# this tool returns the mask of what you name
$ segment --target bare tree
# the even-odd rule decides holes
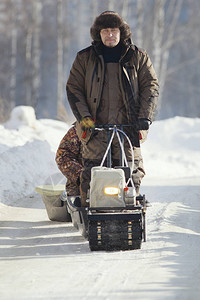
[[[63,7],[63,0],[57,0],[57,103],[58,107],[62,104],[63,98],[63,38],[62,29],[63,23],[62,25],[63,17],[62,13]]]
[[[92,23],[93,21],[96,17],[98,12],[98,9],[97,0],[93,0],[92,3]]]
[[[143,45],[143,31],[144,15],[144,1],[142,0],[137,0],[137,41],[139,45]]]
[[[40,79],[40,35],[41,17],[41,13],[42,5],[41,0],[35,0],[33,3],[33,50],[32,67],[33,71],[32,90],[32,104],[35,108],[36,107],[39,95]]]
[[[12,109],[15,105],[16,85],[16,67],[17,47],[17,22],[16,15],[17,17],[18,13],[15,1],[14,0],[10,0],[11,11],[10,12],[10,27],[11,49],[10,68],[10,108]]]
[[[25,39],[25,103],[28,105],[32,105],[31,100],[32,102],[32,75],[33,77],[31,63],[32,65],[32,57],[33,37],[33,21],[32,16],[33,15],[28,12],[31,11],[32,13],[32,4],[28,3],[26,0],[23,0],[21,4],[21,10],[23,13],[23,18],[24,22],[26,25],[24,29]]]
[[[159,79],[160,89],[160,97],[159,105],[162,106],[163,92],[166,84],[169,56],[172,45],[175,43],[175,34],[182,6],[183,0],[171,0],[167,8],[166,7],[166,0],[154,0],[153,21],[153,35],[152,40],[153,54],[152,58],[154,65],[156,71]]]
[[[108,10],[113,11],[115,10],[115,0],[108,0]]]
[[[123,19],[127,19],[128,13],[129,4],[130,0],[123,0],[122,10],[121,15]]]
[[[153,55],[154,67],[159,77],[160,73],[160,68],[162,52],[162,44],[164,28],[164,15],[165,15],[164,11],[165,1],[161,0],[155,0],[154,2],[153,21]]]
[[[174,6],[171,9],[172,13],[173,12],[172,16],[172,20],[170,25],[169,26],[167,37],[166,36],[165,41],[162,45],[162,59],[160,65],[159,75],[160,79],[160,90],[161,98],[163,92],[167,76],[168,62],[170,51],[171,46],[174,44],[175,40],[175,30],[177,26],[180,13],[183,1],[182,0],[176,1],[170,1],[173,2]],[[162,30],[161,34],[163,35],[164,30]]]
[[[31,105],[31,78],[30,74],[31,58],[32,40],[33,30],[32,32],[32,27],[29,27],[27,30],[25,39],[26,43],[25,56],[26,61],[25,62],[25,80],[26,88],[25,95],[26,103],[27,105]]]

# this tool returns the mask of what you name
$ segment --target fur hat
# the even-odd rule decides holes
[[[102,29],[109,28],[119,28],[120,30],[120,39],[121,41],[125,41],[130,38],[131,34],[130,28],[128,24],[121,18],[119,14],[113,11],[106,11],[102,13],[97,17],[96,18],[91,28],[90,27],[90,32],[91,36],[94,41],[101,41],[100,32]]]

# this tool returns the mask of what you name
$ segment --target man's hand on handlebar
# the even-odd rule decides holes
[[[82,130],[84,131],[90,129],[94,129],[95,127],[95,123],[93,118],[91,117],[84,117],[80,123],[81,127]]]
[[[138,130],[148,130],[150,125],[150,121],[148,119],[142,118],[138,120]]]

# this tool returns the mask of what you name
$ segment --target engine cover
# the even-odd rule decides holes
[[[125,175],[123,170],[122,169],[118,169],[102,167],[93,167],[91,171],[90,194],[90,207],[125,207],[124,193],[125,183]],[[104,192],[106,187],[114,187],[119,189],[119,190],[118,194],[113,195],[109,195]]]

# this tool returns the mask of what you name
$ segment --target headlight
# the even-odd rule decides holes
[[[109,195],[118,195],[120,190],[118,189],[120,188],[114,187],[105,187],[104,190],[104,194]]]

